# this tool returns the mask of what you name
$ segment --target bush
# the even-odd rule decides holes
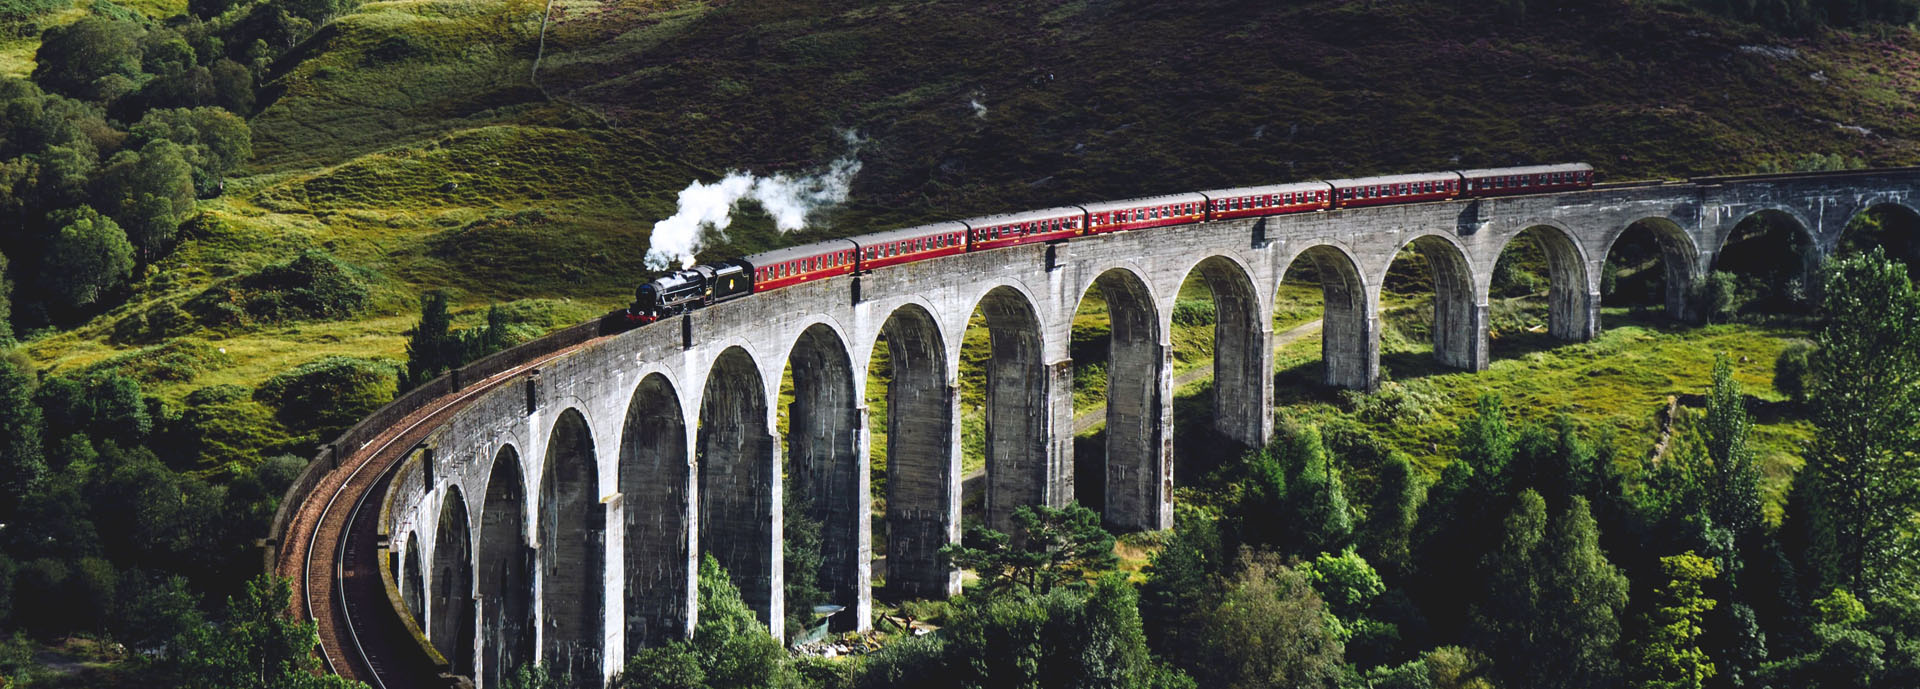
[[[1798,403],[1806,402],[1813,348],[1810,342],[1796,341],[1782,350],[1775,362],[1773,386],[1777,391]]]
[[[252,394],[254,399],[275,408],[277,417],[291,429],[298,431],[314,431],[324,438],[344,429],[391,400],[397,389],[397,368],[384,362],[353,357],[329,356],[302,365],[268,379]]]
[[[1734,274],[1723,271],[1712,271],[1692,285],[1690,296],[1700,317],[1708,323],[1726,322],[1740,308],[1741,302],[1737,279]]]
[[[168,433],[171,450],[189,459],[199,468],[238,474],[243,473],[259,462],[263,455],[280,451],[290,445],[290,440],[267,406],[253,400],[249,388],[228,384],[200,388],[187,395],[179,419],[170,425]]]
[[[240,325],[252,322],[277,322],[339,319],[351,316],[366,308],[371,300],[370,291],[356,270],[342,263],[323,251],[309,250],[284,263],[269,265],[252,274],[214,286],[194,298],[188,306],[206,322],[225,325]]]

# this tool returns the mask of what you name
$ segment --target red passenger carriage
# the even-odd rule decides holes
[[[1323,182],[1299,183],[1205,191],[1200,193],[1208,199],[1208,220],[1219,220],[1321,210],[1331,206],[1331,186]]]
[[[1088,234],[1141,229],[1177,224],[1200,222],[1205,219],[1207,197],[1198,193],[1180,194],[1087,204],[1083,206],[1087,214]]]
[[[752,255],[744,258],[743,262],[750,266],[754,275],[753,292],[757,293],[825,278],[854,273],[859,245],[847,239],[836,239]]]
[[[1450,199],[1460,195],[1460,176],[1452,171],[1375,177],[1332,180],[1327,182],[1333,187],[1333,206],[1338,208],[1408,203]]]
[[[961,222],[947,222],[886,231],[853,238],[859,246],[859,269],[865,271],[892,265],[965,252],[968,227]]]
[[[1079,235],[1086,224],[1084,213],[1079,207],[1061,207],[1042,210],[983,217],[962,221],[970,230],[968,251],[979,250],[1066,239]]]
[[[1583,163],[1506,168],[1465,170],[1458,172],[1464,179],[1464,195],[1473,197],[1553,192],[1588,188],[1592,186],[1594,176],[1591,166]]]

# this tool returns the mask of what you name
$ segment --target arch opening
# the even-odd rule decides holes
[[[429,639],[449,662],[455,673],[471,675],[473,670],[476,615],[473,580],[473,555],[469,530],[469,516],[464,498],[456,488],[449,491],[442,507],[433,548],[433,576],[431,580],[431,594]]]
[[[625,620],[625,639],[628,654],[682,638],[690,631],[693,567],[690,545],[688,497],[691,475],[684,416],[677,393],[665,376],[656,373],[644,377],[630,401],[621,438],[618,479],[623,520]]]
[[[480,673],[485,687],[499,687],[520,668],[533,660],[534,619],[532,576],[534,552],[526,543],[526,503],[521,471],[516,452],[510,447],[503,447],[496,456],[482,507],[477,578],[482,620],[483,644]]]
[[[1097,277],[1083,298],[1074,320],[1075,400],[1075,432],[1103,422],[1098,437],[1075,443],[1075,495],[1091,508],[1093,495],[1102,496],[1097,505],[1109,527],[1130,530],[1158,530],[1171,526],[1172,439],[1171,433],[1168,347],[1163,342],[1157,305],[1144,281],[1129,271],[1114,268]],[[1092,425],[1082,421],[1092,415]]]
[[[1843,230],[1835,250],[1835,255],[1845,255],[1858,252],[1864,253],[1877,247],[1885,251],[1886,255],[1906,265],[1910,278],[1916,276],[1916,267],[1920,267],[1920,212],[1903,203],[1881,202],[1864,208],[1853,216]]]
[[[1660,307],[1665,318],[1683,321],[1692,319],[1688,293],[1695,280],[1694,268],[1699,258],[1692,240],[1680,226],[1668,218],[1650,217],[1632,223],[1615,237],[1609,248],[1600,282],[1603,304],[1608,307],[1624,307],[1630,311],[1628,317],[1637,317],[1654,307]]]
[[[1597,309],[1598,295],[1590,291],[1586,265],[1579,248],[1567,231],[1551,225],[1534,225],[1508,239],[1497,258],[1489,286],[1489,348],[1505,357],[1552,347],[1558,342],[1591,339],[1598,331]]]
[[[1183,281],[1170,317],[1173,405],[1174,476],[1176,483],[1191,483],[1247,449],[1261,444],[1270,427],[1270,401],[1263,386],[1269,363],[1265,350],[1268,340],[1250,276],[1233,260],[1217,256],[1205,259],[1191,269]]]
[[[579,686],[598,687],[602,678],[604,555],[605,508],[598,499],[596,463],[591,432],[580,411],[569,409],[561,413],[550,434],[541,482],[539,540],[544,640],[541,661],[557,676],[569,677]]]
[[[1422,235],[1403,245],[1389,265],[1381,283],[1382,367],[1401,378],[1452,369],[1481,370],[1487,367],[1486,308],[1476,297],[1467,258],[1456,245],[1436,235]]]
[[[1810,230],[1790,213],[1766,208],[1747,215],[1729,231],[1714,259],[1712,269],[1693,298],[1698,317],[1711,322],[1719,322],[1742,315],[1794,314],[1804,312],[1815,298],[1819,268],[1823,255]]]
[[[1274,319],[1277,344],[1284,349],[1276,358],[1276,383],[1316,383],[1327,386],[1371,390],[1379,380],[1379,350],[1378,323],[1368,291],[1355,262],[1346,252],[1331,245],[1318,245],[1307,248],[1291,260],[1277,289]],[[1318,362],[1303,343],[1317,331],[1319,341]]]
[[[417,624],[425,621],[425,586],[417,535],[411,532],[407,534],[402,566],[401,591],[403,601]]]
[[[784,593],[788,635],[797,634],[812,625],[815,606],[832,604],[856,611],[867,586],[865,565],[869,556],[862,537],[862,520],[868,519],[859,450],[861,419],[852,365],[845,342],[829,327],[819,323],[803,331],[790,353],[782,385],[783,396],[790,395],[790,402],[781,411],[780,426],[786,443],[783,502]],[[835,623],[849,629],[856,628],[858,613],[835,616]]]
[[[757,365],[746,351],[734,346],[721,353],[713,364],[705,384],[700,411],[696,452],[700,506],[699,527],[701,550],[714,556],[741,591],[742,599],[771,630],[779,632],[782,622],[781,598],[774,589],[779,558],[776,515],[776,441],[769,426],[765,387]]]
[[[884,594],[891,599],[943,598],[959,594],[960,572],[941,564],[938,549],[959,540],[960,455],[955,424],[957,397],[949,382],[944,338],[934,317],[916,304],[899,308],[887,318],[870,359],[871,379],[885,383],[868,388],[870,453],[884,462],[872,476],[872,500],[881,522],[874,549],[884,562],[884,572],[873,573],[884,578]]]

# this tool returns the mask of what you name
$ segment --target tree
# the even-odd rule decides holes
[[[977,523],[968,526],[963,544],[949,544],[939,551],[941,557],[956,567],[976,571],[985,590],[995,593],[1027,592],[1044,593],[1060,585],[1085,580],[1090,574],[1117,566],[1118,558],[1113,553],[1114,537],[1102,528],[1099,514],[1076,503],[1058,509],[1040,505],[1021,506],[1014,511],[1015,535],[1008,535]]]
[[[1667,582],[1655,591],[1657,602],[1642,618],[1643,635],[1633,640],[1627,650],[1634,686],[1649,689],[1701,689],[1716,673],[1715,665],[1701,646],[1705,616],[1716,607],[1716,601],[1706,596],[1704,586],[1720,574],[1714,562],[1690,552],[1662,558],[1661,563]]]
[[[784,650],[745,604],[723,569],[711,554],[705,554],[698,571],[698,619],[692,639],[643,651],[630,658],[615,687],[673,687],[689,689],[771,689],[781,682]]]
[[[93,14],[66,26],[51,27],[43,32],[40,46],[35,56],[34,81],[48,89],[78,98],[95,99],[112,95],[101,83],[115,77],[127,83],[141,75],[141,40],[146,31],[135,22],[110,19]]]
[[[11,326],[11,308],[13,285],[8,269],[8,260],[4,253],[0,253],[0,343],[5,343],[13,340],[13,332]]]
[[[434,290],[423,296],[421,321],[409,333],[407,370],[401,384],[402,390],[416,387],[460,364],[460,344],[457,338],[449,334],[451,319],[448,306],[448,296],[444,291]]]
[[[1300,572],[1283,566],[1272,555],[1243,554],[1243,567],[1219,589],[1206,606],[1194,611],[1195,623],[1204,641],[1199,653],[1189,659],[1188,669],[1202,686],[1241,689],[1268,687],[1325,688],[1334,686],[1340,674],[1342,646],[1329,625],[1329,617],[1321,600]]]
[[[1403,452],[1394,451],[1382,465],[1359,540],[1368,561],[1373,562],[1391,577],[1396,579],[1409,575],[1412,565],[1410,539],[1424,491],[1410,459]]]
[[[1477,415],[1461,423],[1457,432],[1459,455],[1443,471],[1420,507],[1413,546],[1418,576],[1406,584],[1440,638],[1456,638],[1466,626],[1471,597],[1460,592],[1479,590],[1483,585],[1482,573],[1476,567],[1497,544],[1502,522],[1512,502],[1509,471],[1518,444],[1507,422],[1504,407],[1498,395],[1484,395],[1477,399]]]
[[[1729,358],[1723,353],[1716,357],[1705,417],[1701,425],[1708,459],[1712,462],[1712,473],[1708,480],[1708,513],[1715,524],[1732,532],[1738,545],[1743,548],[1756,546],[1765,528],[1756,458],[1748,442],[1751,423],[1740,386],[1733,378]],[[1738,571],[1737,563],[1721,563],[1723,571]]]
[[[321,660],[311,651],[318,643],[314,623],[298,621],[289,610],[290,586],[287,580],[264,574],[249,581],[239,597],[229,599],[223,626],[198,626],[175,638],[163,665],[179,686],[191,689],[348,689],[366,686],[335,675],[318,672]]]
[[[1318,428],[1311,424],[1289,422],[1279,429],[1278,438],[1264,450],[1249,457],[1245,490],[1233,509],[1235,529],[1243,544],[1276,549],[1286,555],[1310,557],[1319,553],[1341,550],[1352,542],[1353,526],[1343,485]]]
[[[1549,523],[1547,505],[1539,494],[1529,489],[1520,494],[1517,505],[1507,517],[1500,546],[1486,557],[1483,601],[1474,606],[1472,633],[1480,648],[1499,661],[1498,669],[1507,686],[1552,689],[1609,685],[1619,675],[1613,649],[1620,636],[1619,614],[1626,604],[1627,578],[1609,563],[1597,544],[1599,535],[1584,498],[1576,497],[1558,518]]]
[[[1695,312],[1708,323],[1726,322],[1741,307],[1736,276],[1730,272],[1717,270],[1708,273],[1692,285],[1692,292],[1690,296],[1695,305]]]
[[[179,226],[193,210],[195,201],[194,167],[187,161],[192,152],[171,140],[160,138],[148,141],[136,151],[122,150],[109,160],[95,184],[96,196],[114,219],[126,228],[127,236],[136,246],[141,260],[147,263],[155,260],[173,246]]]
[[[47,470],[42,452],[42,417],[40,408],[33,400],[33,375],[10,359],[0,358],[0,517],[10,517],[30,491],[39,484]]]
[[[1177,513],[1175,527],[1163,548],[1155,554],[1145,570],[1147,578],[1140,592],[1140,608],[1149,642],[1155,651],[1166,657],[1186,657],[1202,645],[1197,634],[1186,620],[1210,593],[1215,580],[1224,570],[1221,534],[1216,520],[1191,513]]]
[[[140,146],[159,140],[170,141],[180,146],[184,158],[192,167],[192,182],[199,196],[211,196],[219,191],[223,178],[251,157],[251,133],[246,121],[226,110],[214,107],[159,109],[150,111],[129,130],[129,145]]]
[[[105,296],[124,285],[134,266],[132,247],[118,224],[87,206],[78,209],[56,212],[49,219],[51,225],[58,229],[44,258],[40,273],[41,281],[58,313],[70,317],[85,313],[100,305]]]
[[[1809,534],[1806,560],[1814,575],[1813,590],[1847,589],[1864,592],[1871,599],[1900,567],[1916,558],[1911,524],[1920,502],[1920,380],[1920,299],[1902,265],[1877,248],[1866,254],[1829,262],[1825,270],[1821,324],[1816,332],[1809,390],[1815,434],[1803,471]]]
[[[1805,403],[1807,399],[1808,381],[1812,365],[1811,358],[1813,350],[1811,344],[1803,341],[1795,341],[1783,349],[1776,359],[1773,384],[1776,391],[1787,396],[1797,403]]]
[[[1155,663],[1147,650],[1139,616],[1137,595],[1121,574],[1107,574],[1084,590],[1059,588],[1044,594],[998,596],[960,608],[941,630],[945,641],[938,657],[924,660],[928,665],[944,669],[942,677],[916,673],[891,662],[882,665],[883,676],[861,682],[868,686],[944,686],[978,689],[1005,687],[1081,687],[1111,689],[1172,689],[1192,686],[1183,674]],[[902,681],[918,674],[923,684],[904,685]],[[922,654],[931,649],[920,648],[913,653]]]

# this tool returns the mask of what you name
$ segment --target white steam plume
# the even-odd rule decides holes
[[[783,233],[806,228],[809,214],[846,201],[852,181],[863,165],[856,156],[862,140],[850,131],[844,135],[852,150],[820,171],[797,177],[782,173],[760,178],[749,172],[730,172],[718,182],[707,184],[695,180],[678,195],[678,211],[672,216],[657,222],[653,228],[645,261],[649,269],[662,271],[677,261],[681,268],[691,267],[695,261],[694,256],[705,246],[704,235],[708,228],[722,236],[731,223],[731,213],[744,200],[754,200],[773,218],[776,228]]]

